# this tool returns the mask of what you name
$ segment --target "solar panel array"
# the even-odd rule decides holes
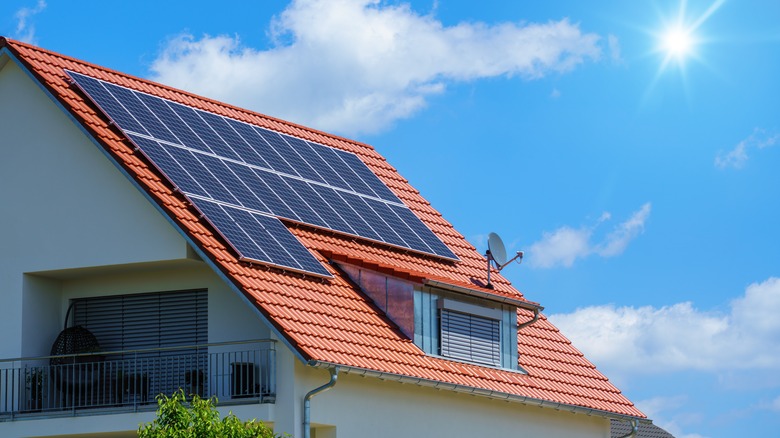
[[[302,244],[279,222],[280,218],[456,261],[455,255],[391,190],[354,154],[280,133],[72,72],[67,73],[90,98],[193,203],[215,227],[239,254],[239,258],[323,276],[330,275]]]

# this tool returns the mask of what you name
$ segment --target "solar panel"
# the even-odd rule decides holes
[[[72,72],[67,73],[92,100],[184,194],[188,196],[240,254],[243,258],[320,275],[325,271],[318,263],[287,258],[296,255],[315,260],[307,250],[303,255],[298,248],[280,254],[266,237],[248,235],[248,231],[257,230],[249,224],[280,218],[456,261],[455,255],[356,155],[197,109]],[[291,234],[283,239],[277,231],[272,241],[292,244],[297,241]],[[259,245],[271,245],[268,250]]]
[[[240,255],[244,259],[259,261],[274,266],[286,269],[329,277],[329,273],[322,265],[289,231],[278,219],[264,215],[203,199],[196,198],[192,199],[196,206]]]

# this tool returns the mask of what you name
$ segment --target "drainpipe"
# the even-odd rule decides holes
[[[634,438],[637,436],[638,428],[639,423],[637,419],[632,419],[634,420],[630,420],[631,426],[631,431],[627,434],[616,438]]]
[[[518,331],[530,325],[535,323],[539,318],[540,309],[539,308],[535,308],[534,310],[534,314],[533,319],[524,323],[520,324],[517,329]]]
[[[304,438],[310,438],[311,431],[310,426],[311,421],[310,414],[310,410],[311,398],[320,393],[328,390],[336,384],[340,367],[337,366],[329,369],[330,373],[330,379],[328,382],[321,386],[312,390],[305,395],[304,400],[304,415],[303,428]]]

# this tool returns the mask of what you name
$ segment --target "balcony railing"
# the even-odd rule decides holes
[[[95,413],[99,410],[123,412],[155,409],[157,394],[169,395],[181,388],[188,396],[195,394],[203,398],[216,396],[221,404],[273,403],[275,399],[275,343],[270,340],[255,340],[163,348],[0,360],[0,421],[35,415],[71,415]]]

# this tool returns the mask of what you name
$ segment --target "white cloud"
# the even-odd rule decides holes
[[[35,26],[29,22],[33,16],[42,12],[46,9],[47,5],[44,0],[39,0],[34,8],[25,7],[20,9],[14,14],[17,21],[17,24],[14,37],[21,41],[34,44],[36,43],[35,32]]]
[[[384,129],[397,120],[409,117],[426,105],[428,97],[445,92],[447,84],[499,76],[535,79],[553,72],[565,72],[586,61],[600,58],[599,36],[581,31],[578,25],[566,19],[544,23],[497,23],[464,22],[447,27],[432,16],[415,13],[408,4],[387,4],[378,0],[299,0],[291,3],[272,23],[270,33],[276,45],[266,51],[243,46],[237,37],[180,35],[169,41],[151,67],[153,79],[238,105],[326,130],[347,133],[372,132]]]
[[[747,287],[744,295],[732,301],[728,313],[710,312],[696,309],[689,301],[659,308],[651,307],[618,307],[611,305],[586,307],[569,314],[550,315],[550,319],[560,328],[587,357],[609,375],[620,380],[629,375],[648,373],[665,373],[688,370],[718,373],[727,370],[764,370],[775,374],[780,371],[780,300],[780,278],[772,277],[761,283],[754,283]]]
[[[755,128],[752,134],[741,141],[731,150],[727,152],[720,151],[715,159],[715,166],[721,169],[729,168],[742,169],[749,159],[748,150],[761,149],[775,145],[780,139],[780,133],[769,134],[765,129]]]
[[[621,51],[620,44],[618,38],[614,35],[610,34],[607,38],[607,44],[608,52],[610,57],[613,62],[618,63],[622,62]]]
[[[631,240],[632,240],[644,230],[644,225],[651,211],[651,203],[646,203],[626,221],[618,225],[612,232],[608,234],[605,240],[593,249],[599,255],[605,257],[609,257],[621,254],[626,248]],[[605,220],[610,218],[608,215]]]
[[[561,93],[559,89],[555,88],[554,87],[551,93],[550,92],[550,97],[553,99],[558,99],[561,95]]]
[[[684,411],[692,405],[687,395],[679,395],[677,396],[666,397],[660,396],[649,399],[636,401],[636,406],[651,419],[658,426],[662,428],[677,438],[704,438],[703,436],[695,433],[684,433],[682,428],[690,428],[692,424],[698,424],[701,420],[701,414],[691,414]]]
[[[585,258],[594,254],[603,257],[612,257],[623,253],[630,242],[642,232],[651,211],[651,203],[645,203],[638,211],[634,212],[630,218],[614,227],[601,241],[592,242],[595,231],[603,223],[611,219],[611,214],[607,212],[603,213],[595,226],[576,228],[564,226],[552,232],[545,232],[540,240],[531,245],[528,251],[527,261],[532,267],[541,268],[549,268],[558,266],[571,267],[577,259]]]

